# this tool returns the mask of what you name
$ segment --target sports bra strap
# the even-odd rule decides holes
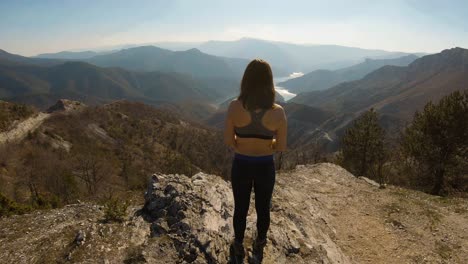
[[[265,113],[266,113],[266,109],[261,109],[259,112],[251,111],[248,112],[251,114],[252,119],[261,120]]]

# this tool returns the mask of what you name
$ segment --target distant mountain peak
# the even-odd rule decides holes
[[[171,52],[170,50],[164,49],[156,46],[150,45],[146,45],[144,46],[132,47],[130,48],[122,49],[121,52],[125,52],[144,51],[162,51]]]
[[[267,40],[261,39],[250,37],[243,37],[238,40],[240,42],[270,42]]]
[[[202,52],[197,48],[192,48],[187,50],[184,52],[189,53],[194,53],[198,54],[199,53],[204,53]]]

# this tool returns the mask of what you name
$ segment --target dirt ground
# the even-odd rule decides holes
[[[297,187],[296,191],[290,195],[291,199],[305,194],[300,186],[307,182],[315,182],[315,184],[307,184],[307,199],[319,206],[319,211],[328,215],[328,226],[335,230],[334,241],[353,262],[362,263],[468,263],[468,200],[459,198],[445,198],[429,195],[421,192],[390,186],[383,190],[373,186],[361,179],[356,178],[341,168],[337,170],[336,165],[326,164],[326,166],[319,166],[315,165],[307,166],[290,175],[279,175],[280,187],[285,186]]]

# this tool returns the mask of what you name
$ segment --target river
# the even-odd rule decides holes
[[[304,74],[301,72],[294,72],[289,75],[290,76],[280,77],[274,78],[275,88],[278,93],[287,101],[291,99],[296,96],[296,94],[289,92],[286,88],[278,86],[277,85],[277,84],[285,81],[291,79],[303,76]]]

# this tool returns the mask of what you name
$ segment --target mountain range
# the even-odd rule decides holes
[[[4,52],[0,53],[0,99],[32,104],[42,107],[48,106],[61,97],[82,101],[88,104],[96,104],[122,99],[141,101],[152,105],[161,106],[212,126],[221,128],[226,101],[238,93],[241,70],[248,61],[244,59],[231,59],[206,54],[196,49],[177,52],[150,46],[125,49],[114,53],[95,56],[85,62],[25,57]],[[333,71],[316,71],[283,83],[289,85],[298,82],[315,82],[313,89],[318,87],[325,90],[302,92],[286,103],[282,102],[290,119],[291,145],[303,145],[321,137],[333,142],[348,124],[362,112],[372,107],[379,111],[382,123],[389,129],[399,128],[412,118],[414,112],[421,109],[428,101],[435,101],[455,90],[466,89],[467,77],[467,49],[456,48],[418,58],[414,54],[392,59],[370,59],[353,66]],[[295,91],[303,91],[305,84],[289,88]],[[111,67],[107,68],[96,66],[90,63]],[[342,82],[332,87],[325,89],[337,82]],[[247,44],[253,41],[241,40]]]
[[[163,106],[185,115],[194,113],[188,117],[205,118],[214,112],[213,104],[220,103],[238,93],[239,82],[248,60],[227,58],[205,54],[196,49],[178,52],[162,49],[152,46],[129,48],[111,53],[97,55],[87,59],[77,60],[94,52],[63,52],[56,54],[44,54],[38,57],[31,58],[0,51],[0,99],[32,104],[44,109],[60,98],[66,98],[83,101],[88,104],[96,104],[121,99],[136,100],[154,105]],[[60,59],[41,58],[47,56],[55,57]],[[76,58],[71,60],[65,59],[66,56]],[[278,99],[282,97],[277,93]]]
[[[289,92],[296,93],[319,90],[324,90],[340,83],[352,81],[360,79],[371,72],[387,65],[402,66],[406,66],[418,58],[416,55],[407,55],[402,57],[390,59],[371,59],[367,58],[364,62],[348,67],[333,71],[329,70],[316,70],[299,77],[288,80],[277,84],[278,86],[286,88]]]
[[[319,69],[337,69],[353,65],[361,61],[366,58],[373,58],[377,59],[392,58],[400,57],[409,54],[401,52],[391,52],[380,50],[374,50],[334,45],[320,45],[294,44],[285,42],[271,41],[249,38],[244,38],[234,41],[210,41],[202,43],[198,48],[203,52],[210,54],[221,56],[250,59],[258,57],[265,59],[274,66],[289,70],[289,73],[296,72],[308,72]]]
[[[342,83],[326,90],[301,93],[290,101],[297,103],[309,105],[327,111],[332,112],[335,116],[322,124],[321,129],[332,134],[341,134],[346,126],[361,113],[373,107],[380,113],[382,124],[390,131],[394,128],[400,127],[411,120],[415,111],[422,110],[425,104],[431,101],[435,102],[454,91],[468,89],[468,49],[452,48],[433,55],[428,55],[418,59],[407,66],[385,66],[376,70],[359,80]]]
[[[41,108],[49,106],[59,98],[67,98],[82,101],[89,104],[94,104],[123,99],[140,101],[155,105],[165,102],[179,102],[187,100],[192,100],[210,103],[219,100],[223,101],[237,92],[238,85],[235,81],[198,79],[186,74],[177,73],[149,72],[133,72],[117,68],[103,68],[82,62],[71,61],[52,66],[41,66],[25,64],[15,65],[0,65],[0,99],[33,104]]]
[[[179,52],[171,55],[177,57],[185,52],[192,53],[196,53],[195,49],[207,54],[218,56],[230,66],[232,62],[228,58],[236,58],[249,61],[255,58],[261,58],[266,60],[272,65],[275,76],[282,77],[288,76],[291,72],[309,72],[320,69],[334,70],[350,66],[358,63],[367,58],[380,59],[385,59],[401,57],[410,54],[402,52],[392,52],[381,50],[375,50],[333,45],[323,45],[295,44],[286,42],[272,41],[250,38],[240,38],[242,39],[231,41],[183,42],[161,42],[146,44],[151,46],[136,47],[139,45],[127,45],[128,47],[121,50],[119,55],[101,58],[94,62],[101,66],[109,66],[132,67],[130,69],[154,70],[159,67],[152,62],[144,67],[135,65],[124,57],[131,53],[139,51],[140,47],[147,51],[153,46],[153,53],[156,45],[160,49],[157,53],[168,54],[168,50]],[[69,59],[76,58],[84,59],[92,54],[86,52],[61,52],[57,53],[41,54],[38,57]],[[114,47],[106,52],[118,50],[121,48]],[[145,60],[150,59],[143,56],[139,59]],[[118,61],[120,65],[115,65]],[[425,54],[419,53],[418,56]],[[242,64],[245,68],[246,63]]]

